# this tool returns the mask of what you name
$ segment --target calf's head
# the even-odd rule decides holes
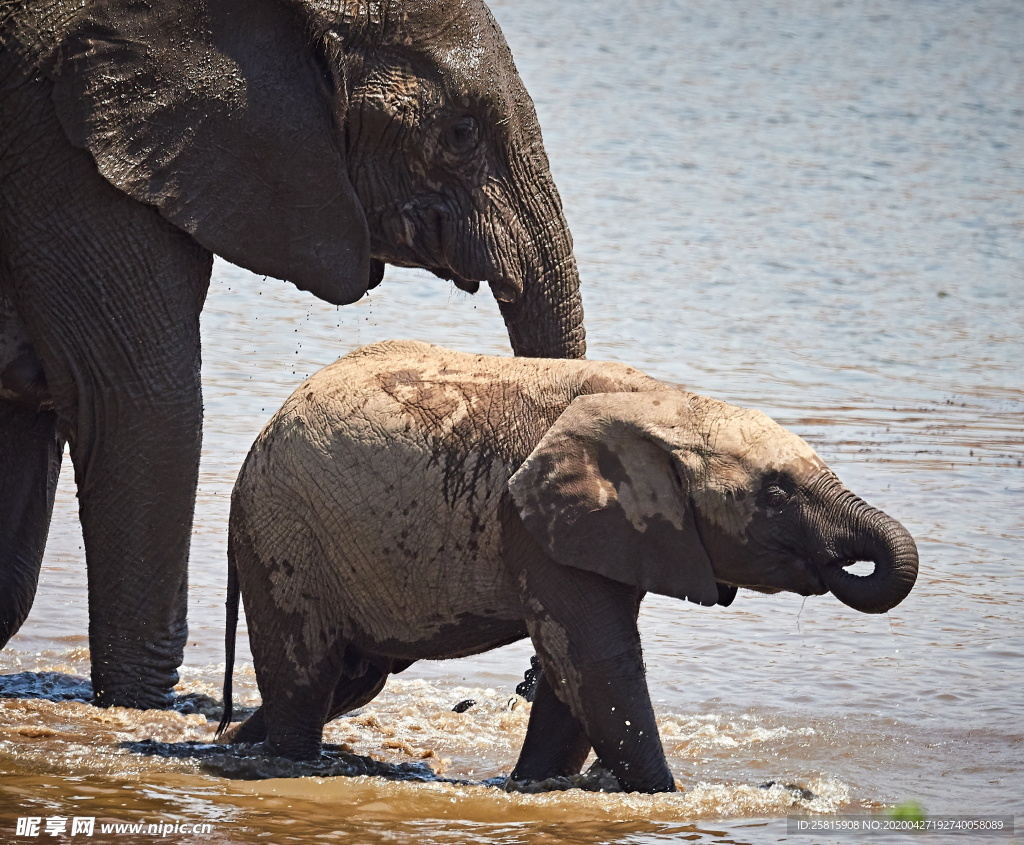
[[[729,604],[738,586],[769,592],[785,590],[807,596],[831,592],[841,601],[864,613],[884,613],[908,596],[917,576],[918,556],[913,539],[900,523],[851,494],[804,441],[758,412],[677,390],[597,395],[575,398],[508,483],[522,521],[548,555],[560,564],[585,569],[648,591],[687,599],[701,605]],[[844,567],[861,560],[875,562],[874,572],[864,577],[851,573]]]

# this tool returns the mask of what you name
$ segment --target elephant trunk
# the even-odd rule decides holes
[[[837,559],[823,566],[821,572],[823,583],[837,599],[860,612],[877,614],[886,612],[897,605],[908,595],[915,583],[918,571],[918,554],[915,542],[907,530],[897,521],[883,512],[870,506],[834,481],[830,498],[833,523],[840,526],[834,538],[833,552]],[[858,576],[843,568],[856,561],[872,561],[875,565],[874,572],[865,576]]]
[[[572,237],[563,213],[559,196],[541,148],[532,161],[528,159],[517,178],[524,185],[533,184],[533,189],[523,191],[522,218],[532,245],[522,293],[515,301],[499,301],[499,308],[505,322],[514,353],[523,357],[585,358],[586,345],[579,275],[573,251]]]

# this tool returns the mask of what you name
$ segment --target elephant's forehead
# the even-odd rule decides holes
[[[717,403],[705,417],[706,463],[704,483],[693,494],[693,500],[703,515],[721,528],[747,542],[746,531],[755,511],[755,498],[752,494],[760,487],[766,477],[780,471],[802,479],[825,465],[807,443],[760,412]]]
[[[440,15],[437,4],[429,4],[421,12],[408,14],[404,26],[413,43],[432,64],[453,100],[457,102],[463,97],[482,98],[510,130],[532,128],[535,123],[532,103],[515,68],[515,64],[510,50],[487,6],[478,0],[465,0],[446,5]]]
[[[721,413],[710,425],[707,433],[709,446],[717,454],[735,459],[749,471],[759,474],[804,468],[809,465],[825,466],[814,451],[803,439],[784,428],[761,412],[723,404]]]

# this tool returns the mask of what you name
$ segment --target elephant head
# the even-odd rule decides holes
[[[508,484],[524,524],[554,560],[653,592],[708,605],[729,602],[736,586],[767,592],[790,591],[807,596],[831,592],[841,601],[864,613],[884,613],[905,599],[916,581],[918,553],[912,537],[898,522],[850,493],[804,441],[760,413],[674,389],[640,394],[602,394],[578,397],[552,426]],[[857,561],[874,561],[874,573],[860,577],[843,568]]]
[[[59,118],[72,142],[90,151],[103,177],[130,196],[151,205],[208,249],[253,272],[285,279],[335,305],[355,301],[382,279],[384,262],[426,268],[472,293],[485,280],[496,297],[517,355],[581,358],[586,353],[579,284],[570,235],[549,169],[534,109],[496,22],[481,0],[408,4],[383,0],[211,0],[142,4],[127,0],[98,0],[76,14],[62,38],[38,32]]]

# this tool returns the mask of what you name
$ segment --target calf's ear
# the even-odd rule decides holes
[[[577,397],[555,422],[507,484],[524,525],[550,557],[560,564],[590,571],[649,592],[676,597],[707,606],[718,603],[720,596],[711,564],[698,534],[688,491],[688,474],[679,459],[674,431],[684,430],[689,414],[685,392],[668,390],[645,393],[601,394]]]
[[[54,54],[49,74],[54,80],[53,98],[59,119],[72,144],[89,150],[101,175],[128,196],[158,208],[163,216],[211,251],[255,273],[285,279],[333,304],[346,304],[362,297],[370,281],[370,247],[366,220],[348,175],[343,130],[344,93],[321,65],[301,17],[283,3],[266,0],[220,0],[216,3],[142,3],[131,0],[96,0]]]

